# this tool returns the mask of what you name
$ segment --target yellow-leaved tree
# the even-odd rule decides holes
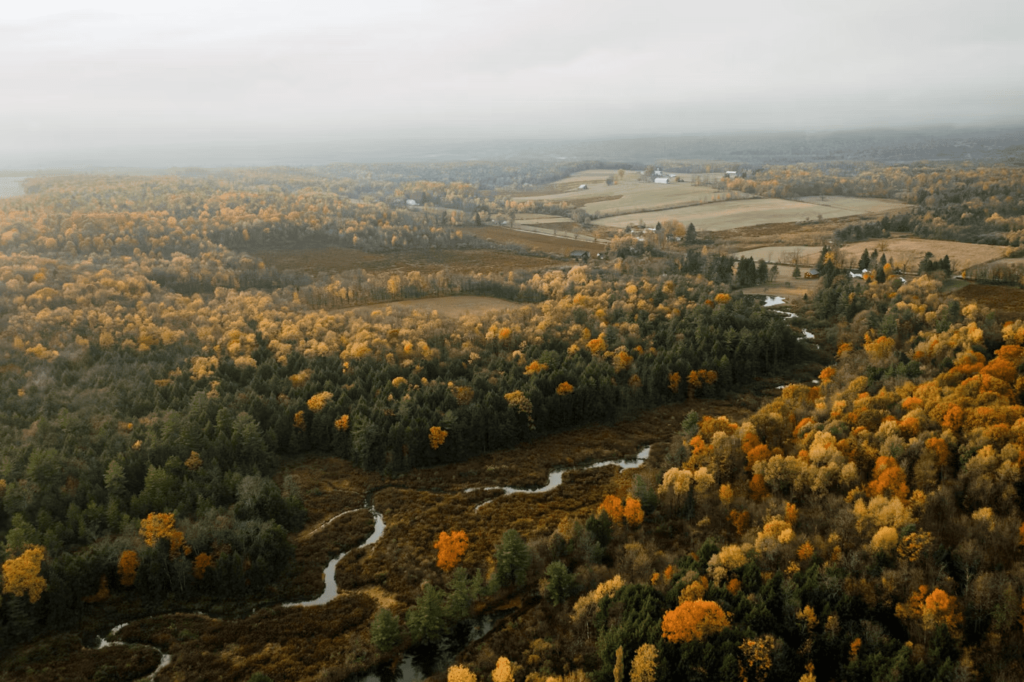
[[[457,665],[449,667],[447,675],[447,682],[477,682],[477,676],[466,667]]]
[[[515,671],[512,662],[506,657],[499,657],[497,661],[494,669],[491,674],[492,682],[514,682]]]
[[[630,682],[655,682],[657,678],[657,651],[655,646],[649,643],[645,643],[636,650],[632,663],[630,674]]]
[[[42,562],[45,558],[45,548],[37,545],[28,545],[21,556],[5,561],[2,567],[2,571],[4,580],[3,593],[18,596],[23,596],[27,594],[31,603],[36,603],[41,597],[47,586],[46,580],[40,575]]]
[[[438,426],[432,426],[429,430],[428,438],[432,449],[437,450],[443,445],[448,435],[447,431]]]

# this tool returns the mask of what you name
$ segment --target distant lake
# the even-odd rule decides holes
[[[0,177],[0,199],[5,198],[23,196],[25,193],[21,184],[27,177]]]

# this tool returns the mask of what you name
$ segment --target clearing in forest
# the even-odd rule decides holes
[[[352,312],[367,311],[386,311],[390,308],[397,312],[411,312],[415,311],[429,313],[436,312],[439,316],[456,318],[466,314],[479,315],[524,307],[525,304],[492,297],[467,295],[417,299],[364,305],[345,309]]]
[[[253,254],[279,270],[297,270],[313,274],[329,274],[361,269],[373,274],[420,272],[427,275],[444,269],[464,273],[506,273],[512,270],[542,271],[562,264],[558,261],[535,255],[523,255],[495,249],[467,249],[449,250],[427,249],[400,249],[385,253],[372,253],[345,247],[320,245],[297,246],[258,249]]]

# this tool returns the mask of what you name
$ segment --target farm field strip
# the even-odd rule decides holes
[[[1024,259],[1002,259],[1006,247],[912,238],[898,238],[857,242],[845,245],[840,250],[844,264],[848,267],[854,267],[865,249],[870,252],[877,249],[880,254],[884,253],[888,260],[915,272],[918,264],[928,252],[933,253],[933,259],[938,260],[948,254],[959,269],[987,263],[998,264],[1024,264]],[[778,245],[733,252],[734,257],[750,257],[756,260],[763,259],[770,263],[790,265],[811,266],[816,262],[821,250],[820,246],[792,245]]]
[[[673,219],[686,224],[693,222],[699,231],[720,231],[769,223],[791,223],[816,220],[820,217],[826,219],[877,213],[877,200],[864,200],[863,208],[837,208],[781,199],[759,199],[748,201],[725,201],[684,208],[631,214],[597,219],[593,223],[604,226],[622,228],[632,224],[638,224],[642,219],[646,224]]]
[[[865,249],[870,252],[877,248],[880,254],[884,252],[889,260],[901,264],[906,263],[910,270],[916,271],[918,263],[922,260],[927,252],[931,252],[935,261],[948,254],[956,270],[1001,259],[1005,252],[1005,247],[938,240],[908,238],[866,241],[848,244],[842,247],[841,253],[845,261],[856,263]]]
[[[821,251],[821,247],[813,246],[795,246],[779,245],[750,249],[730,254],[736,258],[747,257],[756,260],[764,259],[767,263],[773,263],[805,266],[814,265]]]
[[[842,210],[849,210],[861,213],[871,213],[908,208],[908,205],[903,202],[891,199],[856,197],[833,195],[814,195],[795,198],[794,201],[829,207]]]
[[[605,181],[608,175],[615,175],[615,170],[601,174],[578,174],[556,184],[556,191],[551,193],[516,197],[513,201],[565,201],[584,208],[596,216],[609,215],[647,210],[660,210],[686,205],[698,205],[728,195],[734,198],[749,198],[753,195],[724,191],[708,186],[696,186],[689,182],[670,182],[666,184],[639,181],[640,173],[633,171],[627,173],[617,184],[607,185]],[[587,189],[578,189],[583,184],[588,185]]]

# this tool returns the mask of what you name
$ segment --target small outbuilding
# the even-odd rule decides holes
[[[587,262],[590,256],[588,251],[582,250],[575,250],[570,252],[569,256],[579,262]]]
[[[662,177],[655,177],[654,182],[654,183],[659,184],[667,184],[670,182],[670,178],[665,176],[660,176]]]

